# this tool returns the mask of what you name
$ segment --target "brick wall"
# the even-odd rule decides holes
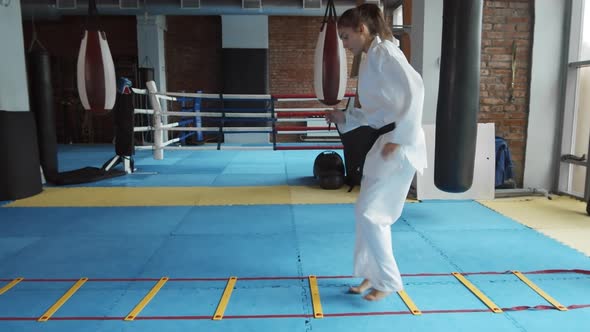
[[[314,53],[323,17],[287,16],[289,17],[269,17],[269,44],[270,88],[272,94],[287,94],[314,93],[313,81]],[[356,80],[349,80],[348,91],[352,91],[352,88],[356,86]],[[352,57],[348,51],[349,69],[352,62]]]
[[[524,173],[524,161],[527,132],[529,106],[529,93],[532,39],[533,8],[532,0],[506,0],[502,1],[484,1],[482,45],[481,81],[479,122],[494,122],[496,126],[496,135],[506,139],[511,150],[517,184],[521,187]],[[512,98],[510,88],[512,80],[512,53],[513,41],[516,46],[516,68]]]
[[[524,159],[526,140],[526,130],[528,123],[528,103],[530,68],[530,52],[532,45],[532,29],[533,11],[532,0],[505,0],[501,1],[484,1],[484,10],[482,40],[481,85],[481,104],[478,122],[494,122],[496,126],[496,134],[506,139],[511,150],[517,184],[521,186],[524,172]],[[313,55],[321,21],[319,17],[272,17],[269,19],[270,79],[271,93],[313,93]],[[516,73],[514,83],[513,100],[509,89],[512,78],[511,64],[513,40],[516,44]],[[356,80],[349,80],[349,91],[356,85]],[[349,55],[349,66],[353,58]]]
[[[86,20],[86,16],[63,16],[60,20],[52,21],[35,21],[37,35],[37,39],[42,43],[52,56],[69,57],[77,58],[81,40],[83,35]],[[135,16],[100,16],[100,22],[101,26],[106,35],[111,53],[113,57],[126,56],[137,56],[137,44],[136,21]],[[23,21],[23,26],[25,49],[28,49],[32,36],[32,25],[31,21]]]
[[[322,23],[323,17],[281,16],[276,17],[269,17],[269,52],[270,90],[271,94],[308,94],[315,95],[314,84],[314,56],[316,44]],[[295,102],[293,103],[279,103],[277,107],[327,107],[319,102]],[[277,141],[299,141],[301,135],[287,135],[283,134],[278,136]],[[353,92],[356,85],[356,79],[349,79],[348,83],[347,92]],[[351,66],[353,58],[351,54],[347,51],[349,71]],[[286,125],[305,125],[305,121],[300,123],[289,123]],[[336,107],[346,107],[345,101]]]
[[[183,91],[188,92],[201,91],[205,93],[220,93],[223,85],[222,68],[222,25],[220,16],[167,16],[167,30],[165,34],[165,48],[167,84],[167,90],[177,92]],[[216,126],[218,123],[213,123],[207,118],[203,118],[202,126]],[[207,140],[217,140],[217,135],[205,133],[203,137]],[[177,103],[172,103],[169,110],[178,111],[181,106]],[[204,102],[201,107],[216,107],[219,105]],[[195,136],[187,138],[188,143],[194,142]],[[176,121],[180,118],[170,117],[168,121]],[[193,104],[188,103],[189,107]]]
[[[167,90],[172,91],[182,91],[191,92],[198,91],[219,93],[222,85],[221,69],[222,61],[222,52],[221,17],[217,16],[167,16],[167,30],[165,34],[165,40],[167,71]]]
[[[113,139],[112,112],[105,115],[93,114],[84,110],[79,102],[76,79],[77,69],[77,60],[81,39],[83,35],[86,18],[82,16],[64,16],[60,20],[50,21],[35,21],[37,38],[51,56],[52,76],[55,106],[56,132],[59,143],[110,143]],[[106,34],[110,50],[113,57],[117,77],[121,75],[134,78],[133,68],[137,65],[137,44],[136,21],[135,16],[101,16],[100,21],[103,30]],[[23,28],[25,51],[29,48],[32,38],[32,26],[31,21],[23,21]]]

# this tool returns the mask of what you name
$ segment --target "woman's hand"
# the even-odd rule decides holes
[[[338,125],[340,125],[344,124],[346,120],[344,112],[335,109],[333,110],[326,111],[325,116],[326,121],[330,124],[330,123],[334,123]]]
[[[399,144],[391,143],[386,143],[383,147],[381,153],[382,157],[385,159],[386,159],[394,153],[399,146]]]

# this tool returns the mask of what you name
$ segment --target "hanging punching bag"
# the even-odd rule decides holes
[[[115,134],[116,140],[115,149],[117,156],[130,156],[134,155],[134,144],[133,140],[134,126],[134,117],[133,96],[131,91],[132,83],[129,79],[120,76],[118,84],[118,98],[114,112],[113,120],[115,127]]]
[[[31,111],[35,114],[40,160],[44,175],[47,181],[53,183],[58,173],[57,141],[53,89],[51,75],[51,68],[50,55],[44,49],[35,49],[28,52],[27,58],[28,62],[29,88],[30,105]]]
[[[443,24],[440,75],[436,123],[435,160],[434,178],[435,184],[440,190],[453,193],[465,192],[472,186],[474,169],[477,129],[477,116],[479,108],[481,37],[483,0],[444,0],[443,7]]]
[[[333,0],[330,0],[327,5],[326,11],[317,42],[315,52],[314,77],[314,86],[317,99],[327,105],[334,105],[339,103],[344,97],[347,81],[347,59],[343,44],[338,34],[337,25],[337,16]]]
[[[116,81],[113,61],[104,31],[100,31],[95,0],[89,0],[87,24],[81,44],[78,57],[77,68],[77,83],[79,96],[84,109],[97,113],[102,113],[111,110],[115,104],[116,96]]]

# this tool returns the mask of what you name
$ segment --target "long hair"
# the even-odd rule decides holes
[[[374,36],[378,35],[380,38],[385,39],[392,40],[393,38],[391,31],[385,22],[381,9],[377,5],[365,3],[357,7],[349,9],[340,16],[338,22],[338,27],[347,27],[355,29],[360,28],[361,24],[365,24],[368,28],[371,35]]]

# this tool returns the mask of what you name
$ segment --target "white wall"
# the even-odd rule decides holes
[[[264,15],[224,15],[222,18],[222,48],[227,49],[268,49],[269,43],[268,16]],[[231,144],[269,144],[269,135],[265,133],[240,133],[236,134],[225,135],[225,142]]]
[[[167,29],[166,22],[166,17],[162,15],[153,16],[139,15],[137,18],[137,29],[138,61],[139,67],[146,68],[154,68],[154,78],[158,91],[167,91],[167,83],[164,34]],[[164,131],[162,135],[163,142],[168,140],[168,131]],[[162,111],[167,111],[167,103],[161,103]],[[168,117],[162,117],[162,123],[168,124]]]
[[[154,79],[160,91],[167,91],[166,78],[165,43],[164,34],[166,30],[166,16],[137,16],[137,30],[138,52],[138,62],[140,67],[149,67],[154,68]]]
[[[424,22],[424,0],[414,0],[412,4],[412,27],[410,32],[411,48],[411,57],[410,61],[413,67],[422,75],[423,50]]]
[[[494,199],[495,185],[495,142],[494,138],[495,134],[495,123],[479,123],[477,128],[476,145],[476,151],[474,163],[473,183],[469,189],[461,193],[450,193],[443,191],[436,187],[434,180],[435,138],[435,125],[428,124],[424,125],[426,141],[428,166],[422,174],[417,174],[417,198],[420,200],[472,200],[470,199],[485,200]]]
[[[20,2],[19,0],[13,0],[9,2],[3,1],[0,2],[0,39],[1,43],[0,50],[0,110],[11,111],[30,111],[27,83],[22,24]],[[8,6],[4,5],[8,2]]]
[[[261,49],[268,49],[268,16],[262,15],[253,15],[249,16],[245,15],[226,15],[222,17],[222,48],[238,48]]]
[[[528,188],[536,188],[551,189],[555,175],[555,157],[559,144],[558,129],[562,107],[562,72],[563,60],[562,49],[564,38],[566,7],[565,1],[545,0],[535,0],[535,20],[533,44],[530,96],[530,102],[523,187]]]
[[[412,10],[412,28],[411,35],[412,49],[411,62],[415,69],[422,74],[425,87],[425,94],[423,120],[423,124],[434,124],[436,121],[436,111],[438,95],[442,30],[443,0],[414,0]]]

